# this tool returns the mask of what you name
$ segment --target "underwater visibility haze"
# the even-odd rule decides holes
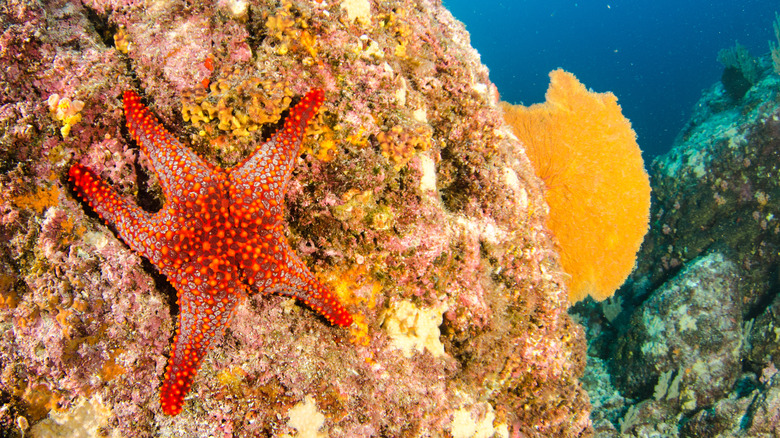
[[[464,22],[471,36],[471,41],[490,71],[490,78],[497,85],[503,101],[528,105],[543,101],[548,82],[547,73],[559,67],[575,74],[585,84],[597,92],[612,91],[618,98],[624,113],[631,121],[646,159],[668,151],[675,137],[688,119],[701,91],[719,80],[724,68],[717,60],[718,50],[733,46],[736,39],[755,56],[768,54],[767,42],[774,39],[772,24],[775,10],[780,10],[780,3],[766,0],[694,2],[664,0],[648,2],[611,1],[536,1],[520,0],[498,1],[444,0],[444,4],[456,18]]]

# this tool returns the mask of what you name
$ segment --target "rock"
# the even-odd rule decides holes
[[[615,355],[611,362],[613,381],[630,398],[649,398],[658,384],[670,385],[671,381],[661,382],[661,374],[669,371],[680,378],[672,395],[663,387],[664,399],[677,399],[685,411],[710,404],[728,392],[739,374],[742,340],[739,283],[740,276],[737,267],[720,253],[713,253],[698,258],[653,293],[652,297],[636,310],[625,335],[619,339]]]
[[[567,316],[568,300],[552,239],[544,228],[546,211],[541,185],[498,109],[498,95],[464,28],[437,0],[281,1],[154,2],[9,0],[2,4],[4,28],[0,40],[0,180],[0,392],[4,410],[34,424],[98,398],[106,411],[99,432],[107,436],[242,436],[295,435],[302,406],[319,420],[306,431],[331,437],[495,434],[536,437],[579,436],[590,434],[589,401],[577,380],[585,366],[584,331]],[[159,392],[178,310],[174,290],[76,198],[64,178],[73,161],[89,166],[123,196],[151,211],[159,209],[164,197],[146,159],[126,135],[120,97],[124,89],[134,88],[172,133],[214,165],[232,166],[244,158],[276,128],[287,107],[314,86],[325,90],[325,102],[287,184],[286,237],[308,267],[338,293],[356,321],[348,330],[331,326],[304,307],[278,296],[251,296],[238,305],[225,337],[206,357],[180,415],[170,418],[160,412]],[[82,102],[77,113],[60,118],[48,99],[55,94],[58,102]],[[12,429],[25,422],[3,417],[0,424]],[[399,350],[398,336],[413,343]]]

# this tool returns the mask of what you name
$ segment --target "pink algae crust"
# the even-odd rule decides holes
[[[567,316],[568,297],[550,236],[544,228],[546,210],[540,186],[520,146],[502,120],[496,90],[462,26],[437,1],[221,1],[217,2],[55,1],[10,0],[0,7],[8,23],[0,35],[0,82],[11,85],[0,89],[0,318],[5,328],[0,337],[0,400],[6,408],[0,427],[15,432],[73,408],[80,400],[99,400],[108,409],[101,433],[125,436],[295,436],[297,430],[288,424],[291,409],[311,396],[325,419],[320,432],[330,436],[451,436],[463,418],[489,422],[497,436],[589,436],[589,401],[577,380],[585,365],[583,330]],[[77,201],[67,183],[67,170],[75,161],[93,169],[114,188],[146,209],[155,210],[163,203],[160,187],[143,156],[124,130],[121,91],[134,88],[168,129],[210,162],[230,167],[245,157],[277,127],[288,106],[314,86],[325,90],[325,102],[306,139],[287,192],[287,239],[311,270],[338,293],[356,322],[347,329],[333,327],[307,309],[279,296],[253,296],[239,304],[224,340],[206,357],[179,416],[162,415],[159,394],[176,318],[175,292],[149,263],[131,251],[87,206]],[[427,346],[404,351],[391,327],[397,325],[401,307],[442,318]],[[67,136],[49,103],[53,95],[85,103]],[[422,327],[403,319],[409,338]]]

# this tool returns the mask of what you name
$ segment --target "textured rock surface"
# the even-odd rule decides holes
[[[777,270],[780,239],[780,178],[780,108],[776,97],[780,77],[772,72],[770,63],[763,59],[761,76],[738,102],[728,96],[721,83],[704,92],[687,127],[680,133],[671,152],[653,161],[650,173],[655,200],[651,214],[651,229],[640,253],[635,272],[614,300],[597,305],[592,303],[578,306],[577,313],[588,323],[589,351],[594,357],[583,381],[594,402],[594,428],[596,436],[743,437],[777,436],[780,405],[778,386],[778,283]]]
[[[780,109],[774,95],[780,81],[780,76],[767,72],[739,103],[730,102],[720,83],[706,91],[696,106],[692,119],[678,137],[676,145],[670,153],[654,161],[651,167],[652,186],[656,201],[651,219],[654,224],[642,250],[633,279],[641,282],[634,295],[641,295],[642,289],[654,288],[671,277],[687,263],[701,254],[718,250],[729,254],[735,263],[745,269],[742,285],[744,299],[742,306],[743,313],[754,316],[767,305],[766,294],[777,281],[774,267],[778,261],[780,238],[780,151]]]
[[[437,1],[319,1],[185,3],[173,1],[7,1],[1,3],[0,68],[0,303],[0,427],[13,436],[49,417],[41,428],[83,418],[84,406],[99,407],[104,436],[264,436],[302,433],[301,411],[323,423],[305,428],[330,436],[462,436],[495,433],[499,436],[576,436],[589,434],[589,403],[577,380],[584,366],[583,332],[567,315],[567,296],[550,238],[543,227],[546,212],[540,185],[497,108],[497,94],[464,29]],[[251,297],[239,306],[224,341],[207,356],[180,416],[166,417],[160,412],[159,388],[168,353],[176,309],[173,289],[74,198],[64,179],[69,163],[80,161],[146,209],[160,208],[160,187],[125,132],[119,96],[124,88],[138,89],[165,125],[210,162],[232,166],[264,140],[291,102],[315,85],[326,90],[326,104],[307,140],[287,195],[290,242],[314,272],[337,291],[357,320],[349,330],[335,328],[282,297]]]
[[[740,356],[742,344],[741,317],[739,306],[739,272],[735,265],[717,252],[694,260],[674,278],[668,281],[635,311],[626,334],[619,339],[612,363],[616,386],[626,395],[632,398],[646,398],[652,394],[663,373],[672,372],[673,377],[681,376],[677,383],[685,390],[677,398],[687,411],[709,404],[726,395],[741,372]]]

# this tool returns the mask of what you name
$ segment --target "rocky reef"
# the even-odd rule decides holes
[[[780,255],[780,106],[778,99],[780,76],[773,72],[768,57],[756,62],[757,79],[742,96],[733,96],[721,82],[706,90],[695,107],[692,118],[676,140],[671,152],[654,160],[650,171],[654,197],[650,230],[638,258],[636,269],[623,289],[609,303],[580,305],[575,309],[589,328],[589,365],[584,381],[594,405],[594,428],[597,436],[736,437],[778,436],[780,411],[780,366],[778,274]]]
[[[544,227],[546,212],[541,185],[498,109],[498,95],[461,25],[435,0],[250,1],[226,0],[207,2],[107,0],[59,1],[8,0],[0,5],[0,271],[0,428],[2,436],[332,436],[572,437],[590,435],[590,403],[578,380],[585,366],[584,333],[567,315],[568,297],[551,237]],[[225,337],[206,358],[180,415],[168,418],[160,411],[159,392],[177,312],[175,292],[147,261],[135,254],[82,203],[77,201],[65,175],[75,161],[92,168],[126,197],[153,212],[164,202],[158,181],[124,127],[121,91],[134,88],[168,129],[213,165],[236,165],[278,127],[288,107],[314,86],[325,90],[325,104],[308,135],[286,194],[289,243],[319,279],[334,289],[356,321],[349,329],[336,328],[290,300],[276,296],[250,296],[239,305]],[[771,235],[775,226],[764,207],[754,221],[762,235]],[[755,185],[746,202],[759,202],[758,190],[774,200],[774,191]]]

